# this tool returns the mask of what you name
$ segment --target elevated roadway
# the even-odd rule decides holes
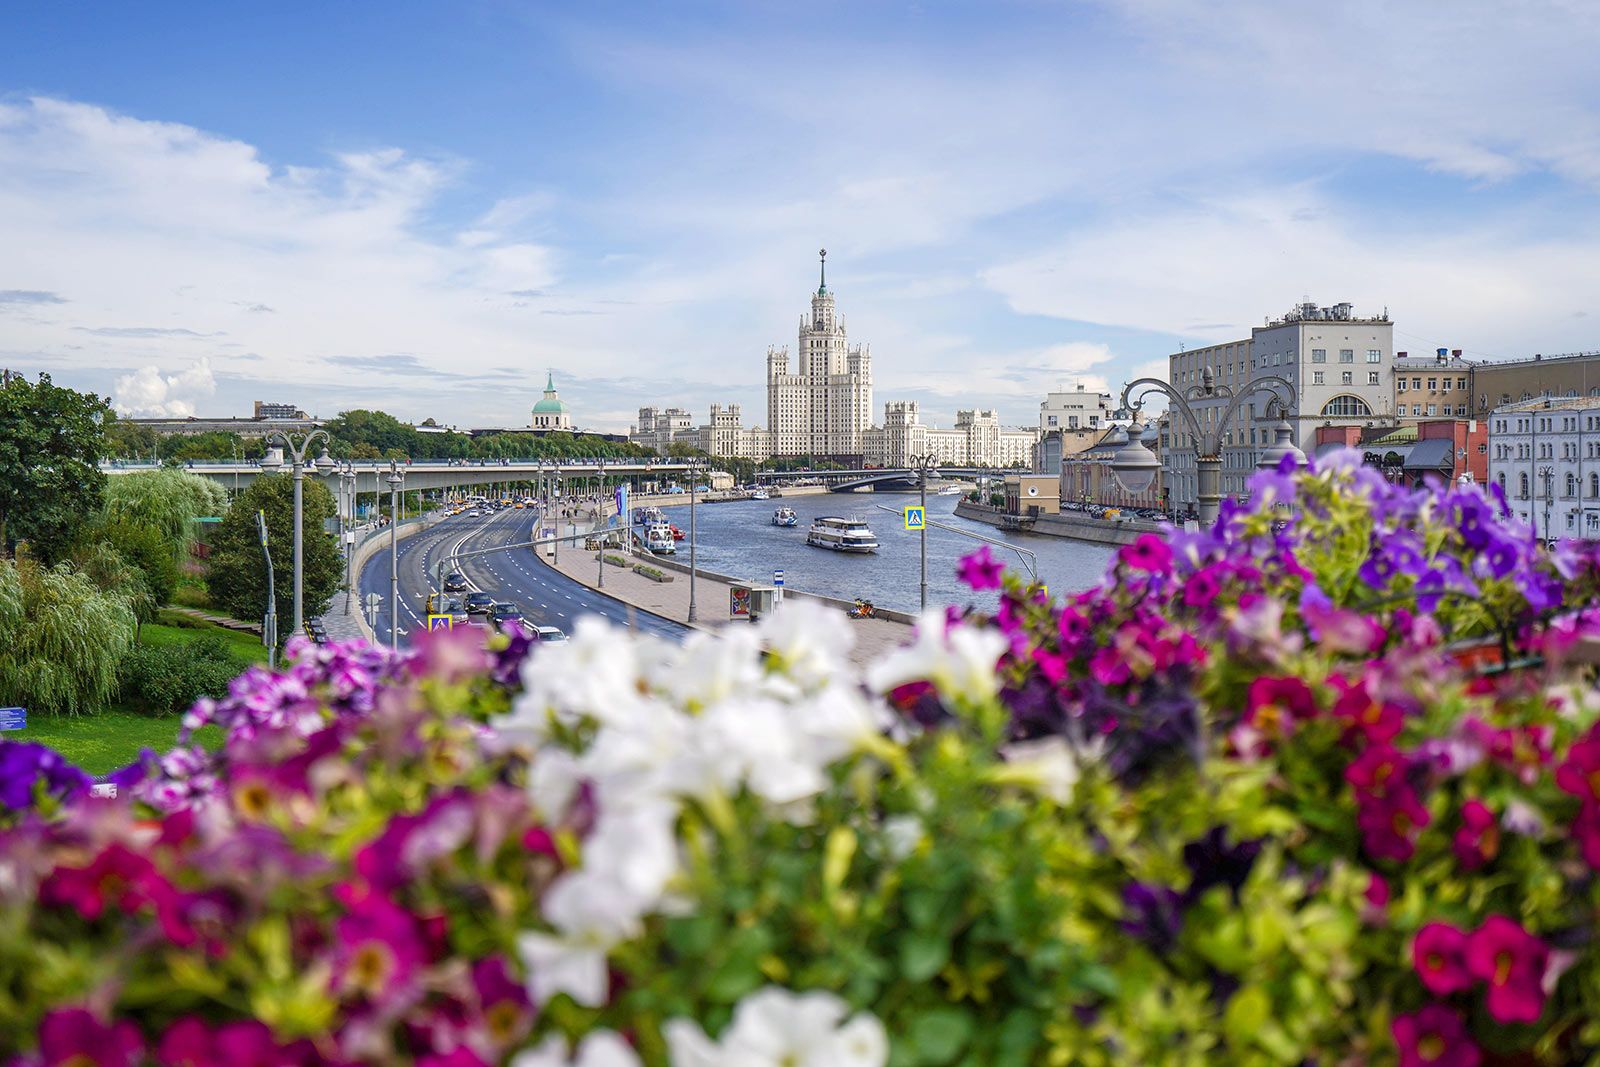
[[[505,483],[558,485],[590,480],[627,478],[642,481],[682,481],[691,469],[685,462],[672,460],[619,459],[542,461],[531,460],[423,460],[400,463],[404,491],[427,491]],[[242,489],[263,473],[259,465],[252,462],[194,462],[180,469],[214,480],[226,488]],[[388,492],[389,461],[356,461],[354,467],[357,494]],[[100,468],[109,476],[162,469],[158,464],[103,463]],[[305,478],[320,480],[337,495],[337,470],[323,472],[308,464]],[[292,473],[292,466],[278,468]]]
[[[579,616],[596,614],[619,626],[679,641],[688,631],[687,626],[629,607],[594,591],[536,560],[531,548],[521,547],[462,559],[458,568],[475,588],[516,604],[530,624],[555,626],[569,633]],[[410,644],[411,635],[425,629],[426,600],[439,566],[451,553],[518,544],[532,539],[533,512],[509,508],[485,517],[454,516],[399,542],[400,645]],[[376,593],[383,599],[372,626],[380,643],[389,643],[391,613],[388,601],[390,585],[389,551],[387,547],[371,556],[358,577],[359,603],[365,605],[368,594]]]

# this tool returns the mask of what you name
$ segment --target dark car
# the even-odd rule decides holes
[[[525,621],[523,615],[515,604],[507,602],[496,602],[489,611],[489,620],[495,628],[500,629],[509,623],[516,623],[521,624]]]
[[[443,587],[445,592],[465,592],[468,587],[467,578],[460,572],[452,572],[445,577]]]
[[[493,594],[482,592],[471,592],[465,596],[465,605],[469,614],[478,615],[487,615],[494,605]]]

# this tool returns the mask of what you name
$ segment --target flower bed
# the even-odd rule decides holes
[[[185,746],[119,773],[116,800],[88,797],[86,780],[32,745],[0,748],[0,1045],[26,1063],[778,1066],[1578,1063],[1600,1046],[1600,950],[1595,944],[1600,828],[1600,698],[1594,684],[1596,558],[1585,545],[1546,550],[1474,489],[1398,490],[1340,454],[1314,472],[1257,475],[1250,508],[1228,507],[1215,530],[1123,547],[1104,585],[1060,602],[1021,585],[983,551],[962,563],[969,585],[1003,589],[996,618],[930,613],[911,644],[858,675],[845,659],[852,632],[831,612],[800,601],[749,627],[669,646],[584,620],[567,644],[441,633],[401,658],[358,646],[297,646],[282,675],[254,669],[185,719],[228,731],[218,754]],[[1461,643],[1489,639],[1496,656],[1463,655]]]
[[[669,575],[657,568],[642,564],[636,564],[632,569],[637,573],[644,577],[659,583],[673,582],[673,576]]]

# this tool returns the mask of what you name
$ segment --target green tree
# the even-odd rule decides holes
[[[106,522],[144,525],[154,529],[168,544],[175,561],[182,562],[199,535],[199,528],[193,519],[221,515],[228,507],[226,490],[212,480],[180,470],[159,470],[119,475],[110,478],[105,491],[102,514]]]
[[[156,454],[162,437],[146,426],[113,417],[106,422],[106,455],[111,458],[126,459],[149,459]]]
[[[41,374],[36,383],[18,375],[0,386],[0,548],[11,552],[18,540],[27,540],[33,553],[50,562],[65,557],[85,520],[98,514],[106,476],[97,466],[105,451],[105,422],[113,416],[107,400],[97,395],[54,386],[48,374]]]
[[[134,614],[137,626],[153,621],[164,598],[158,600],[150,580],[143,569],[125,556],[107,540],[97,540],[75,549],[72,560],[73,568],[94,583],[101,592],[121,597]],[[135,529],[144,534],[152,533],[143,527]],[[163,561],[175,572],[168,558]]]
[[[100,591],[89,578],[65,566],[46,567],[30,560],[0,560],[0,700],[42,715],[79,715],[101,711],[117,689],[119,665],[135,639],[135,617],[124,597]]]
[[[207,583],[214,600],[237,619],[258,619],[265,613],[266,576],[256,524],[257,511],[265,512],[276,583],[276,607],[281,637],[287,639],[292,622],[293,544],[293,475],[285,473],[257,478],[235,501],[211,539],[212,551],[209,561]],[[323,532],[324,521],[336,515],[333,492],[320,483],[307,479],[304,483],[304,614],[309,618],[321,613],[339,586],[344,571],[335,540]]]
[[[87,539],[109,546],[125,561],[140,570],[150,594],[158,607],[171,601],[179,581],[179,559],[174,553],[171,543],[153,527],[133,521],[102,518],[95,526]],[[150,621],[142,616],[141,621]]]

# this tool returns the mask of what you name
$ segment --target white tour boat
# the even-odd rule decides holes
[[[959,485],[952,484],[943,486],[938,490],[936,495],[943,496],[947,496],[960,495],[962,491]]]
[[[646,549],[652,553],[661,554],[675,554],[676,544],[670,525],[663,523],[656,523],[645,527],[643,542]]]
[[[781,507],[773,512],[772,525],[780,527],[789,528],[798,527],[798,517],[794,509],[787,507]]]
[[[759,488],[750,493],[750,499],[755,500],[765,500],[769,499],[769,494],[765,488]]]
[[[875,536],[862,519],[831,516],[822,516],[814,519],[807,536],[807,544],[836,551],[855,553],[875,552],[879,546]]]

